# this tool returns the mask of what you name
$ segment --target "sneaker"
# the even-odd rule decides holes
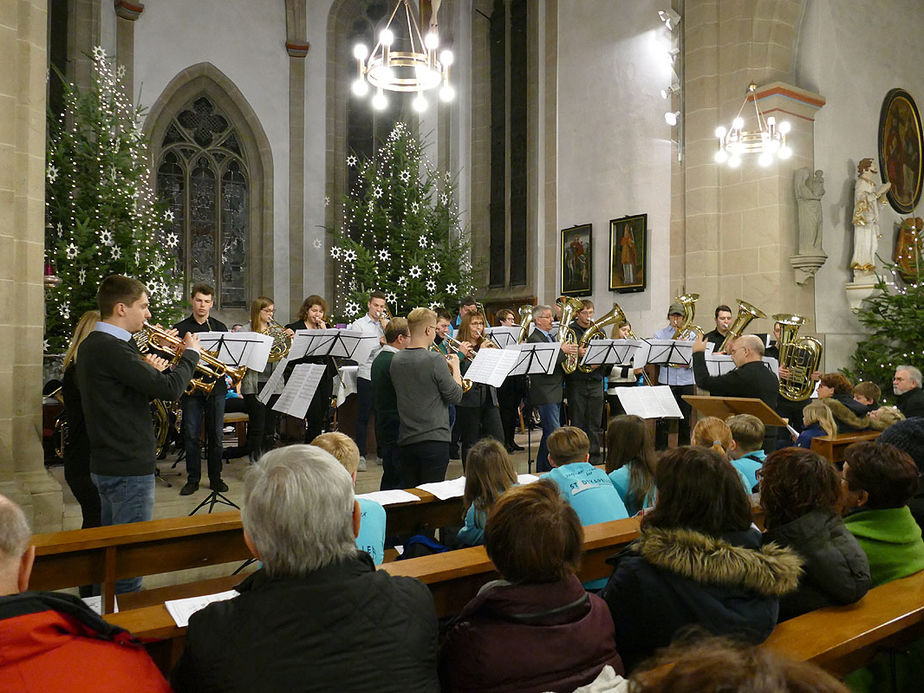
[[[367,463],[365,457],[359,457],[358,471],[367,471]]]
[[[180,496],[186,496],[191,495],[197,491],[199,487],[199,482],[187,481],[180,491]]]
[[[216,481],[210,481],[210,489],[213,491],[222,492],[226,492],[229,488],[226,483],[219,479]]]

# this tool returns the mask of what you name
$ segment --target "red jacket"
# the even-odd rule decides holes
[[[172,690],[138,641],[127,632],[106,622],[75,597],[56,593],[27,592],[22,594],[0,597],[0,693],[46,693],[55,691],[104,693],[110,691],[141,693],[160,693]]]

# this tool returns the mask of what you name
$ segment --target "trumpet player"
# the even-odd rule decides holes
[[[305,426],[305,443],[312,441],[323,432],[333,397],[333,383],[337,375],[337,368],[334,358],[330,356],[307,356],[302,359],[290,363],[290,367],[303,363],[323,365],[326,369],[307,411]],[[318,330],[327,328],[328,302],[317,294],[306,297],[298,312],[296,321],[285,326],[287,330],[293,337],[296,330]]]
[[[379,344],[372,349],[364,361],[359,364],[357,376],[357,414],[355,436],[355,440],[360,452],[360,461],[358,469],[362,472],[366,470],[367,435],[368,421],[372,406],[371,366],[385,342],[384,329],[387,324],[386,311],[386,297],[384,293],[376,290],[371,292],[367,305],[367,314],[354,321],[349,328],[378,338]]]
[[[589,452],[591,465],[601,463],[600,455],[599,430],[603,418],[604,394],[603,381],[605,374],[599,367],[595,367],[588,373],[577,369],[565,377],[568,411],[571,425],[580,428],[587,434],[590,444]],[[586,299],[581,301],[583,308],[576,315],[570,326],[579,342],[587,330],[592,326],[595,309],[594,303],[590,300]],[[585,349],[579,349],[579,356],[583,357]]]
[[[690,418],[693,408],[681,397],[695,394],[694,378],[691,366],[677,366],[661,365],[658,370],[658,384],[669,385],[683,417],[679,421],[679,431],[678,444],[682,446],[690,443]],[[685,312],[682,304],[678,302],[670,303],[667,318],[669,324],[654,333],[653,339],[672,339],[675,333],[683,325]],[[659,419],[656,431],[656,442],[659,450],[667,446],[667,422]],[[695,336],[691,331],[680,336],[682,340],[689,341]]]
[[[139,280],[121,275],[113,275],[104,279],[99,288],[97,296],[101,319],[79,347],[76,374],[91,449],[90,458],[91,477],[100,494],[102,526],[152,520],[154,500],[155,442],[150,406],[151,398],[174,400],[181,395],[192,376],[199,359],[200,345],[195,333],[189,332],[183,338],[183,350],[174,369],[162,371],[142,360],[130,336],[140,331],[150,316],[147,289]],[[116,592],[138,591],[141,585],[141,578],[117,581]]]
[[[465,296],[460,301],[459,313],[453,321],[451,326],[455,330],[459,330],[463,319],[467,314],[474,313],[478,311],[477,303],[474,297],[470,296]]]
[[[197,392],[184,395],[181,400],[185,455],[186,459],[187,481],[180,491],[180,495],[190,495],[198,490],[201,476],[201,457],[200,434],[204,417],[207,463],[210,488],[214,491],[225,492],[228,488],[221,478],[222,458],[223,419],[227,389],[224,378],[218,378],[209,394]],[[191,315],[174,326],[180,339],[188,333],[211,332],[228,332],[227,325],[209,315],[213,306],[214,288],[205,283],[197,283],[192,287],[190,295]]]
[[[456,427],[459,432],[461,447],[461,456],[464,468],[468,452],[475,443],[485,437],[491,437],[499,441],[505,440],[498,405],[497,389],[481,383],[473,383],[470,389],[464,393],[462,399],[456,406]],[[466,313],[461,323],[458,333],[458,338],[463,346],[468,346],[475,353],[482,348],[490,348],[495,346],[484,338],[485,318],[480,312]],[[472,363],[467,359],[461,364],[462,376]]]

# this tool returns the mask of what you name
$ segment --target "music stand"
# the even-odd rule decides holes
[[[692,342],[685,340],[663,339],[645,340],[648,352],[645,359],[647,364],[653,364],[663,367],[673,368],[678,367],[692,367]],[[668,445],[676,444],[679,436],[679,425],[677,421],[671,421],[669,425]]]
[[[517,326],[499,326],[495,327],[488,327],[485,331],[485,336],[492,342],[502,349],[506,349],[517,344],[521,328]]]
[[[516,348],[520,353],[514,366],[508,373],[508,377],[514,375],[521,375],[540,374],[551,375],[556,367],[561,344],[556,342],[519,343]],[[531,436],[532,428],[527,427],[528,448],[528,473],[532,473],[532,465],[534,461],[532,457]],[[527,377],[527,398],[532,407],[531,392],[531,382]]]
[[[726,374],[736,368],[733,359],[730,355],[707,352],[705,355],[705,362],[710,376],[714,377]],[[775,376],[778,372],[779,366],[777,358],[765,356],[761,358],[763,363]]]
[[[297,330],[289,354],[291,361],[308,356],[321,356],[342,357],[351,360],[357,350],[363,342],[374,341],[375,345],[371,345],[370,352],[378,343],[378,337],[355,330],[343,330],[335,328],[328,328],[319,330]]]
[[[241,509],[237,505],[221,492],[215,490],[211,490],[207,497],[189,513],[189,517],[193,515],[206,505],[209,504],[208,514],[212,513],[215,505],[221,503],[237,509]]]
[[[588,342],[585,354],[580,362],[580,366],[612,366],[627,363],[630,354],[634,355],[639,348],[639,344],[622,339],[595,339]],[[606,459],[606,437],[605,432],[601,437],[603,441],[602,450],[603,459]]]

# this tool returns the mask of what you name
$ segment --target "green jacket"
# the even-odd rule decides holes
[[[873,587],[910,575],[924,569],[924,546],[921,529],[914,520],[908,506],[896,508],[864,510],[848,516],[844,520],[846,527],[856,538],[869,559],[871,579]]]

